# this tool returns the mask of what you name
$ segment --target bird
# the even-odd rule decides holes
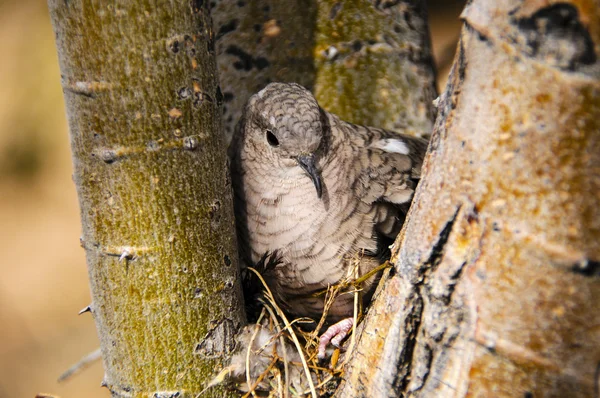
[[[324,311],[324,295],[319,293],[346,278],[350,266],[358,261],[358,274],[363,275],[383,264],[390,254],[389,246],[398,234],[421,173],[421,168],[428,144],[424,139],[378,128],[362,126],[347,122],[321,108],[311,92],[299,84],[274,82],[269,84],[249,99],[236,126],[229,150],[231,179],[234,193],[234,209],[241,266],[269,265],[263,275],[279,306],[294,317],[308,317],[318,322]],[[342,294],[337,297],[327,312],[328,330],[320,337],[319,358],[324,358],[327,344],[338,345],[351,328],[354,303],[353,294]],[[367,303],[376,285],[377,275],[362,284],[362,297]]]

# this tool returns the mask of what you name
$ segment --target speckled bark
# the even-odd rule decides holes
[[[598,395],[600,360],[600,216],[600,68],[597,57],[600,46],[600,4],[597,0],[557,3],[547,1],[473,0],[462,15],[465,21],[460,46],[445,94],[438,103],[438,118],[423,175],[405,228],[399,237],[393,276],[388,280],[368,314],[353,366],[348,369],[339,396],[350,397],[399,396],[590,397]]]
[[[400,131],[417,136],[430,135],[436,111],[432,103],[436,96],[435,78],[427,20],[425,0],[356,1],[319,0],[315,54],[316,79],[313,90],[322,107],[350,122]]]
[[[296,82],[312,90],[315,76],[313,54],[317,7],[315,0],[218,0],[213,2],[212,12],[214,29],[216,33],[216,42],[219,76],[224,96],[224,105],[223,116],[226,141],[230,141],[236,124],[249,97],[271,82]]]
[[[231,337],[244,319],[237,276],[236,254],[231,192],[220,118],[222,95],[217,83],[213,35],[208,7],[201,2],[65,1],[49,0],[49,6],[55,31],[68,116],[74,165],[74,178],[79,197],[83,230],[81,243],[86,251],[93,301],[90,307],[97,326],[106,374],[104,383],[116,397],[195,397],[226,358],[233,342]],[[226,392],[213,388],[205,396],[223,396]]]
[[[435,110],[430,102],[436,97],[434,69],[432,63],[424,0],[392,1],[356,1],[310,0],[279,1],[271,0],[250,1],[240,0],[218,0],[213,3],[213,19],[216,35],[219,73],[225,101],[224,118],[226,137],[228,141],[249,97],[270,82],[276,81],[300,83],[314,92],[320,104],[326,109],[351,122],[397,130],[418,135],[427,135],[431,132]]]

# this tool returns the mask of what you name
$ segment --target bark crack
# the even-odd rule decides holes
[[[439,238],[433,247],[429,257],[420,268],[420,272],[422,276],[428,275],[434,272],[441,261],[443,257],[445,245],[447,244],[449,237],[457,218],[459,212],[462,207],[462,205],[456,209],[454,214],[451,219],[447,222],[442,230],[439,234]]]
[[[578,274],[588,277],[596,277],[600,276],[600,261],[595,261],[587,258],[577,263],[572,266],[571,271]]]
[[[198,148],[201,141],[207,137],[199,135],[192,135],[169,141],[162,139],[149,141],[146,145],[133,146],[101,147],[94,150],[90,156],[100,159],[106,163],[110,164],[123,159],[144,154],[157,153],[178,150],[194,151]]]
[[[423,292],[426,276],[434,272],[441,261],[445,251],[445,247],[449,239],[450,234],[457,219],[458,214],[462,206],[459,206],[438,235],[438,240],[434,245],[428,259],[423,264],[419,269],[419,277],[414,285],[414,289],[412,294],[408,301],[412,307],[411,312],[407,315],[404,328],[406,335],[405,344],[399,355],[399,370],[392,383],[393,388],[400,393],[404,393],[411,379],[411,375],[417,343],[417,336],[421,329],[422,320],[424,305]],[[426,375],[422,382],[425,383]]]
[[[406,343],[399,354],[399,368],[392,382],[393,389],[403,393],[409,383],[417,337],[422,322],[423,306],[423,301],[419,287],[414,292],[414,296],[410,299],[412,306],[412,311],[407,315],[403,329],[406,333],[405,339]]]

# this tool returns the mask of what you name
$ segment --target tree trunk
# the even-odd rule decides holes
[[[214,29],[216,34],[217,60],[220,80],[224,95],[224,111],[223,115],[226,139],[229,142],[246,103],[250,97],[271,82],[296,82],[310,89],[313,87],[314,77],[313,53],[317,6],[315,0],[216,0],[212,12]]]
[[[421,136],[430,134],[435,114],[432,102],[436,95],[434,70],[431,53],[424,0],[385,1],[365,0],[346,2],[331,0],[256,1],[221,0],[214,2],[213,19],[216,34],[219,73],[225,99],[224,120],[228,142],[248,98],[272,81],[296,82],[312,90],[321,106],[350,122],[381,127]]]
[[[314,51],[316,76],[314,92],[321,106],[345,120],[353,123],[384,128],[418,136],[428,136],[431,132],[435,115],[435,109],[432,103],[437,95],[425,0],[383,1],[379,0],[344,2],[333,0],[318,0],[316,46]]]
[[[464,24],[459,49],[446,91],[437,104],[439,114],[423,173],[405,228],[396,242],[395,268],[365,319],[364,330],[339,396],[522,396],[590,397],[598,394],[600,359],[600,261],[600,72],[596,54],[600,44],[600,5],[597,0],[550,4],[544,1],[472,0],[463,13]]]
[[[238,276],[231,192],[222,137],[221,112],[222,94],[217,82],[213,34],[209,10],[203,1],[139,3],[125,0],[114,2],[68,0],[49,0],[49,6],[55,31],[70,129],[75,181],[80,203],[83,232],[81,242],[86,252],[92,295],[91,311],[96,322],[106,374],[103,384],[116,396],[192,397],[198,394],[207,381],[226,360],[233,343],[232,337],[244,320]],[[209,391],[212,396],[223,396],[225,392],[217,388]]]

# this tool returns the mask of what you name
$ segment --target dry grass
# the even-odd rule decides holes
[[[376,269],[362,276],[358,273],[361,255],[352,260],[347,276],[337,284],[329,287],[323,292],[325,305],[324,312],[315,329],[309,332],[302,329],[299,325],[313,320],[300,318],[289,321],[285,313],[279,306],[261,274],[253,268],[249,268],[250,272],[254,273],[263,286],[262,311],[255,325],[248,326],[252,332],[249,341],[242,339],[245,363],[238,363],[235,356],[231,365],[225,368],[206,388],[231,380],[237,381],[239,390],[246,393],[242,397],[257,396],[281,397],[298,396],[322,397],[331,395],[339,383],[346,363],[351,356],[356,338],[354,331],[362,315],[361,302],[361,284],[388,266],[388,261]],[[349,340],[342,355],[340,348],[335,348],[327,363],[321,363],[318,358],[319,340],[329,311],[335,299],[343,294],[352,294],[354,298],[353,325]],[[252,378],[258,365],[257,354],[264,358],[259,376]],[[268,339],[257,347],[255,343],[260,333],[266,333]],[[234,377],[243,373],[244,379]],[[240,371],[239,366],[245,367]]]

